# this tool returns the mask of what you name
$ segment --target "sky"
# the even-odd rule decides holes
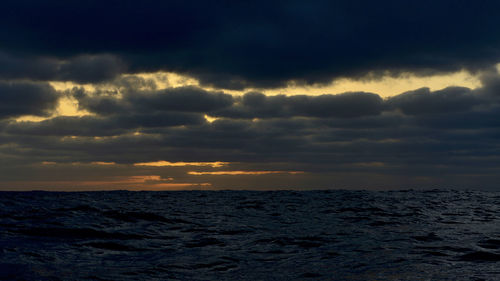
[[[370,189],[446,188],[500,190],[500,2],[487,0],[467,1],[345,1],[178,1],[128,0],[112,1],[4,0],[0,5],[0,190],[61,190],[68,191],[126,189],[130,190],[237,189]]]

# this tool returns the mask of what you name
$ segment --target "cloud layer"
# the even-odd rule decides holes
[[[253,91],[240,97],[194,87],[182,87],[157,90],[153,84],[148,88],[122,87],[120,92],[89,91],[79,87],[59,94],[46,85],[32,84],[10,84],[1,86],[13,90],[24,87],[35,97],[41,96],[38,101],[48,99],[47,109],[53,106],[54,96],[74,96],[81,107],[92,114],[85,116],[56,116],[40,122],[17,122],[10,119],[14,113],[4,115],[0,135],[0,152],[4,160],[0,162],[1,169],[11,169],[16,166],[37,170],[35,163],[52,162],[69,167],[75,163],[115,162],[114,169],[133,171],[139,169],[160,174],[162,177],[189,180],[196,176],[196,181],[228,188],[231,183],[244,187],[253,184],[259,186],[285,183],[289,186],[324,188],[340,183],[351,184],[347,187],[400,187],[404,184],[430,186],[445,183],[460,185],[476,183],[483,187],[494,188],[500,162],[499,136],[500,102],[498,91],[500,75],[493,73],[483,75],[483,87],[476,89],[450,87],[435,91],[423,88],[384,99],[373,93],[353,92],[333,95],[309,96],[267,96]],[[228,164],[223,167],[202,166],[194,169],[191,165],[133,165],[146,162],[169,163],[214,163],[220,161]],[[234,174],[230,171],[238,171],[240,176],[260,178],[263,182],[249,181],[246,185],[223,177]],[[44,113],[38,109],[31,112],[29,102],[21,113]],[[0,176],[0,181],[16,177],[14,172]],[[286,175],[297,180],[283,180]],[[208,122],[206,115],[216,118]]]
[[[55,109],[59,97],[55,90],[50,85],[46,83],[18,82],[6,82],[0,81],[0,120],[3,118],[16,117],[24,115],[48,116]]]
[[[410,3],[390,0],[382,1],[258,1],[239,3],[224,1],[209,3],[202,1],[82,1],[77,3],[56,1],[3,1],[0,7],[0,36],[4,38],[0,55],[0,77],[26,77],[32,79],[68,80],[80,82],[101,81],[115,77],[117,73],[165,70],[186,74],[198,78],[203,85],[232,89],[281,87],[289,81],[309,84],[329,82],[336,77],[366,78],[410,72],[423,75],[467,69],[473,71],[489,68],[500,60],[500,40],[497,35],[500,24],[500,4],[494,1],[420,1]]]
[[[233,188],[391,188],[447,186],[497,188],[500,163],[500,76],[495,68],[500,59],[500,3],[496,1],[320,1],[220,1],[216,3],[204,1],[57,1],[7,0],[0,3],[0,167],[0,188],[40,186],[40,182],[70,182],[147,184],[151,186]],[[386,93],[353,91],[317,95],[266,95],[266,91],[287,86],[317,86],[342,78],[365,80],[404,75],[425,76],[463,71],[481,79],[481,86],[475,89],[455,86],[442,89],[419,88],[385,99]],[[163,85],[145,77],[155,71],[171,72],[183,79],[199,81],[190,86]],[[75,103],[82,116],[60,115],[59,105],[67,101]],[[230,95],[232,89],[244,91],[243,95]]]

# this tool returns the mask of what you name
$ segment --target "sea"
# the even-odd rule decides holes
[[[500,192],[441,190],[372,191],[333,190],[329,191],[185,191],[145,192],[123,191],[81,192],[0,192],[0,280],[500,280]]]

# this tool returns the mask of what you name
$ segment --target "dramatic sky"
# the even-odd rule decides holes
[[[111,189],[153,190],[190,189],[326,189],[476,188],[500,190],[500,2],[483,0],[361,1],[351,0],[329,1],[177,1],[127,0],[113,1],[3,0],[0,6],[0,190],[88,190]]]

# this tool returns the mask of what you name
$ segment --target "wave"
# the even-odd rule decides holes
[[[493,280],[497,278],[500,259],[500,194],[493,192],[438,190],[421,191],[413,190],[379,192],[338,190],[301,192],[289,191],[256,192],[248,191],[119,192],[0,192],[0,279],[5,280],[279,280],[369,280],[476,279]]]

